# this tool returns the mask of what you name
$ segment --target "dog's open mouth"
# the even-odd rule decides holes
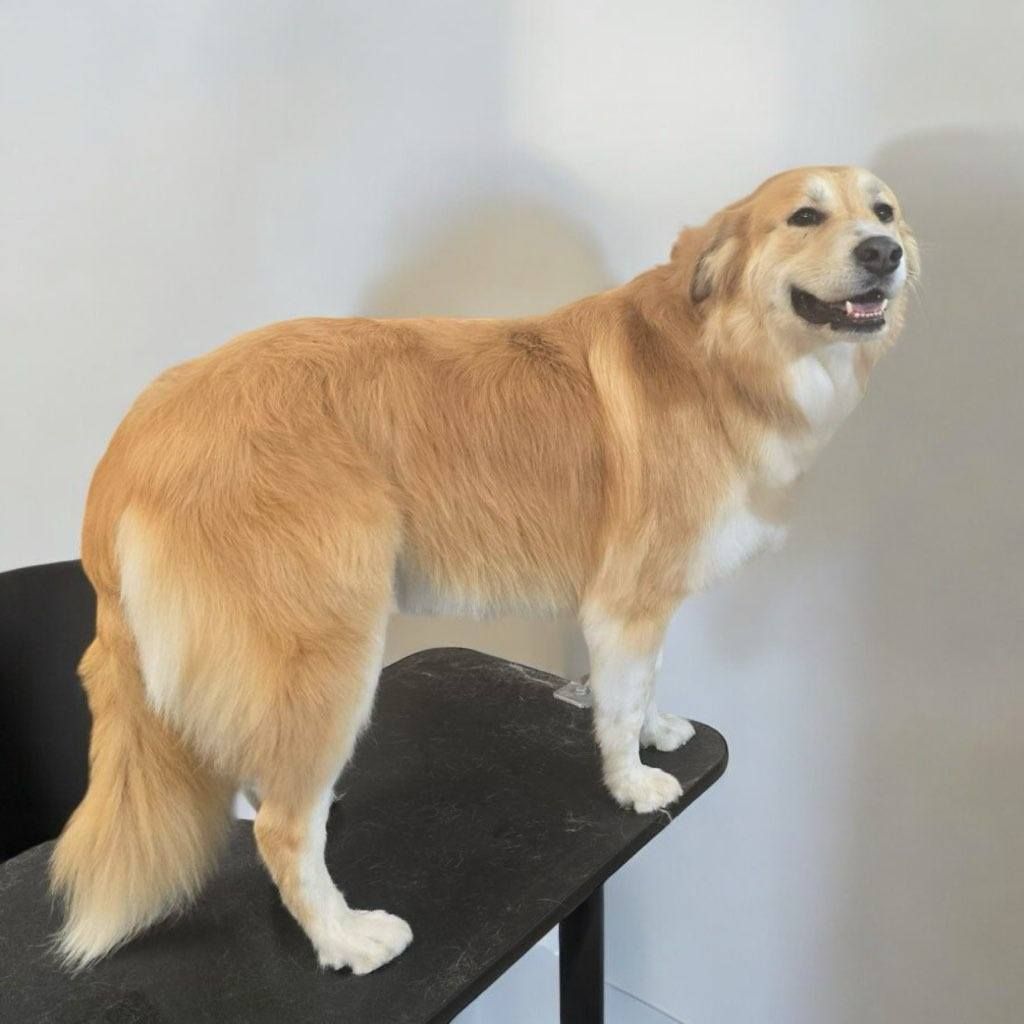
[[[807,322],[818,325],[829,324],[832,330],[868,332],[881,328],[885,323],[885,312],[888,300],[880,289],[873,289],[848,298],[829,302],[820,299],[808,292],[793,286],[791,290],[791,300],[795,312]]]

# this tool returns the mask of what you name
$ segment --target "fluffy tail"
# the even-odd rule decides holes
[[[181,740],[147,705],[135,649],[117,604],[101,597],[96,639],[86,652],[79,667],[93,719],[90,747],[90,773],[88,791],[57,842],[51,862],[52,888],[64,898],[67,915],[57,941],[67,966],[84,967],[195,897],[216,859],[229,819],[230,787],[196,759]]]

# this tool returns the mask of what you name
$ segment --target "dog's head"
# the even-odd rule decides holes
[[[837,339],[878,338],[893,334],[901,326],[906,282],[918,272],[918,249],[892,190],[867,170],[850,167],[818,167],[792,170],[769,179],[751,195],[719,212],[704,228],[684,230],[673,251],[673,261],[681,266],[689,284],[690,298],[698,312],[726,307],[801,349]]]

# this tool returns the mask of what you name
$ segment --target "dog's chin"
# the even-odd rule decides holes
[[[796,286],[790,288],[790,297],[793,310],[798,317],[810,325],[829,328],[833,331],[858,335],[874,334],[883,330],[886,326],[885,312],[890,301],[881,288],[877,288],[835,300],[826,300]]]

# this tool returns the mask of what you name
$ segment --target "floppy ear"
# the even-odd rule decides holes
[[[672,249],[671,260],[682,267],[690,281],[690,298],[695,305],[701,303],[713,293],[726,294],[735,287],[742,269],[745,246],[746,214],[732,211],[723,211],[702,228],[683,230]]]

